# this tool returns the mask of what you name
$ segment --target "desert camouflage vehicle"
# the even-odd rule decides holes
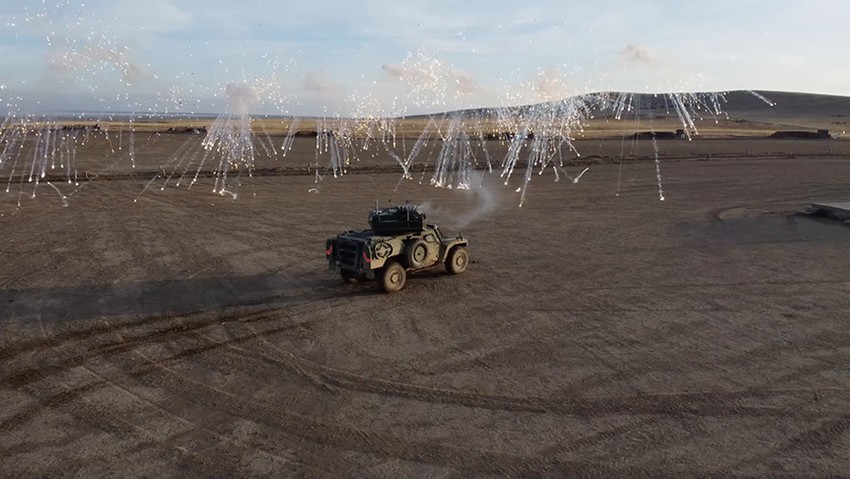
[[[426,269],[444,264],[450,274],[460,274],[466,271],[469,261],[467,248],[468,242],[461,236],[450,238],[443,237],[437,225],[425,224],[425,214],[420,212],[413,206],[397,206],[385,208],[377,208],[370,211],[369,222],[371,229],[358,232],[348,231],[326,240],[326,256],[331,271],[339,272],[346,283],[377,278],[386,292],[395,292],[404,288],[408,272]]]

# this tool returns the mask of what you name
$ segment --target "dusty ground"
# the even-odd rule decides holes
[[[850,158],[823,157],[662,162],[664,202],[659,201],[653,162],[593,165],[578,185],[536,176],[523,209],[514,192],[489,178],[479,193],[438,190],[407,181],[397,192],[398,174],[353,175],[323,181],[317,194],[310,176],[269,176],[250,179],[236,203],[202,190],[151,189],[133,203],[146,182],[141,178],[93,182],[77,190],[67,209],[46,194],[15,209],[6,195],[0,232],[0,470],[7,477],[494,477],[839,477],[850,472],[850,227],[794,215],[813,200],[850,200]],[[366,212],[377,198],[430,203],[431,219],[449,229],[462,227],[475,261],[466,275],[420,274],[402,293],[385,295],[373,284],[347,285],[326,270],[323,251],[325,237],[366,224]]]

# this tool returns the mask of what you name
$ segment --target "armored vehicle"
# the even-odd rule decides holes
[[[410,205],[372,209],[369,215],[370,229],[361,231],[348,231],[326,240],[326,256],[331,271],[339,272],[344,281],[351,283],[361,280],[378,279],[385,292],[399,291],[404,288],[408,272],[431,268],[444,264],[447,271],[452,274],[460,274],[466,271],[469,261],[467,248],[468,242],[461,236],[449,238],[443,236],[437,226],[425,223],[426,215]]]

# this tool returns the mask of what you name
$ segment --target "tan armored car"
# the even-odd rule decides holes
[[[370,229],[358,232],[348,231],[326,240],[326,256],[331,271],[339,272],[345,281],[351,283],[360,280],[378,279],[385,292],[394,292],[403,289],[406,283],[407,273],[432,268],[444,264],[447,271],[452,274],[460,274],[466,271],[469,261],[467,248],[468,242],[461,236],[450,238],[443,237],[437,225],[424,223],[426,216],[414,206],[405,205],[385,208],[374,208],[369,215]]]

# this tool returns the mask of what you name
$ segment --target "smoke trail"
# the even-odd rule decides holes
[[[496,194],[496,188],[492,187],[479,186],[462,192],[465,198],[464,209],[458,211],[445,207],[438,207],[428,200],[416,208],[430,216],[437,218],[443,224],[452,229],[463,229],[487,219],[501,207],[503,203],[502,198]]]

